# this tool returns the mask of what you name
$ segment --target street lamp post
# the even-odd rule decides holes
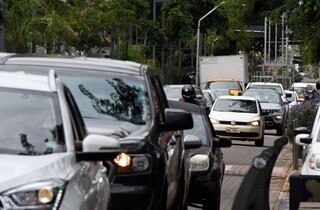
[[[201,18],[198,20],[197,33],[197,47],[196,52],[197,50],[196,55],[196,85],[200,86],[199,85],[199,56],[200,40],[200,22],[206,17],[214,11],[223,4],[226,2],[223,1],[220,3],[210,11]]]

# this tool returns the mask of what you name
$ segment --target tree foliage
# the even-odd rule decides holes
[[[190,59],[195,59],[194,53],[197,40],[196,36],[198,20],[219,4],[222,0],[173,0],[165,2],[157,2],[157,16],[154,22],[152,9],[154,1],[148,0],[63,0],[59,1],[47,0],[5,0],[3,12],[0,9],[0,22],[4,20],[7,51],[19,53],[34,52],[35,46],[44,46],[48,53],[62,53],[60,46],[75,48],[80,51],[88,52],[89,48],[110,48],[111,57],[129,60],[131,59],[148,62],[152,57],[152,49],[155,45],[156,53],[156,60],[161,60],[164,51],[165,68],[170,70],[179,65],[192,65]],[[247,28],[252,25],[264,25],[264,17],[270,17],[275,24],[284,13],[290,30],[290,40],[300,40],[304,63],[320,63],[320,0],[225,0],[223,4],[212,13],[202,20],[200,29],[202,46],[207,55],[235,54],[241,51],[253,56],[262,51],[263,45],[260,40],[255,39],[252,33],[248,33]],[[134,36],[136,41],[132,41]]]

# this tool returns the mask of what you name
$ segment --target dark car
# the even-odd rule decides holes
[[[260,101],[261,107],[263,111],[268,113],[269,114],[265,116],[265,129],[269,130],[272,129],[276,129],[276,134],[279,135],[283,135],[284,133],[286,124],[287,116],[286,106],[282,100],[281,95],[274,89],[270,89],[264,88],[266,89],[258,88],[249,88],[244,91],[243,96],[247,96],[256,98]]]
[[[194,126],[193,128],[184,131],[185,135],[194,135],[199,137],[202,142],[202,146],[199,148],[189,150],[191,171],[191,178],[188,198],[190,206],[199,207],[205,210],[219,209],[220,203],[220,197],[221,187],[224,175],[225,165],[222,152],[220,148],[223,147],[230,147],[232,143],[230,139],[216,136],[212,125],[205,110],[201,107],[193,104],[173,101],[168,101],[172,108],[179,107],[191,113],[193,118]]]
[[[181,131],[194,127],[191,114],[183,110],[170,108],[159,76],[151,67],[134,62],[106,59],[79,57],[47,56],[25,56],[13,55],[3,58],[0,62],[0,71],[23,71],[35,74],[47,74],[50,69],[54,69],[60,79],[66,83],[73,95],[83,117],[89,133],[100,134],[118,139],[120,141],[122,153],[113,160],[104,162],[108,169],[108,176],[111,186],[111,201],[113,208],[118,210],[125,209],[182,209],[185,205],[187,191],[190,178],[189,165],[185,158],[185,150],[191,143],[191,148],[195,142],[184,141]]]
[[[181,92],[182,88],[186,85],[182,84],[173,84],[169,85],[164,85],[164,90],[169,101],[170,100],[177,100],[177,101],[182,97]],[[196,85],[192,85],[194,88],[196,92],[196,96],[195,100],[197,100],[201,106],[202,106],[209,112],[210,107],[208,107],[207,101],[200,87]]]

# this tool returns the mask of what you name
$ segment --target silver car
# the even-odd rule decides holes
[[[106,169],[99,160],[113,159],[118,153],[120,146],[119,141],[109,137],[98,135],[88,135],[80,113],[70,91],[56,76],[51,70],[49,76],[41,76],[19,73],[0,72],[0,133],[0,209],[68,209],[72,210],[79,209],[110,209],[110,186],[106,174]]]

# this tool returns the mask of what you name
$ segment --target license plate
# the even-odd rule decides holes
[[[226,128],[226,132],[233,133],[240,133],[240,129],[238,128]]]

